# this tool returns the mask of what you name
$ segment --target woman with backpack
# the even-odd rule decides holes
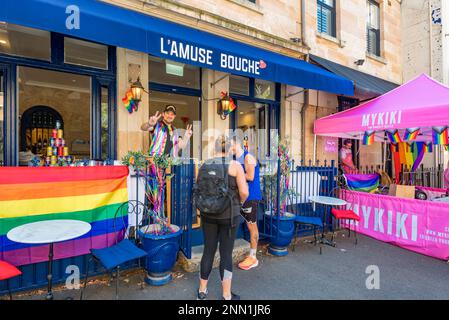
[[[199,171],[196,185],[194,189],[194,204],[200,210],[204,241],[204,249],[200,267],[200,282],[196,300],[206,300],[208,291],[207,287],[209,276],[212,270],[216,250],[218,245],[220,256],[220,264],[219,269],[222,282],[223,300],[240,300],[239,296],[231,292],[232,272],[233,266],[232,255],[239,219],[241,207],[249,195],[248,187],[243,169],[241,165],[227,156],[230,146],[230,141],[223,136],[219,136],[215,142],[214,158],[207,160],[201,167]]]

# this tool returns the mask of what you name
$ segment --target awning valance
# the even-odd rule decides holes
[[[353,82],[302,60],[292,58],[219,36],[148,15],[102,2],[89,0],[22,0],[19,5],[17,1],[5,0],[1,3],[0,17],[1,21],[64,34],[110,45],[136,50],[183,63],[240,75],[263,79],[310,89],[320,90],[338,94],[352,95],[354,91]],[[79,28],[74,21],[79,18]]]
[[[310,55],[310,59],[327,70],[331,72],[344,78],[349,79],[354,82],[356,92],[360,92],[371,97],[376,97],[380,95],[384,94],[398,87],[398,85],[394,83],[374,76],[342,65],[336,63],[320,57],[314,55]]]

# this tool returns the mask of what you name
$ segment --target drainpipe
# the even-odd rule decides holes
[[[309,104],[309,91],[307,88],[303,93],[303,105],[300,111],[301,119],[301,152],[302,160],[306,161],[306,132],[305,128],[306,120],[306,111]],[[308,47],[307,44],[306,21],[306,0],[300,0],[301,4],[301,39],[303,47]],[[305,58],[305,61],[308,62],[310,61],[308,53]]]

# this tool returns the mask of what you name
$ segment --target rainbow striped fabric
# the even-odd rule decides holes
[[[380,180],[380,175],[376,173],[374,174],[345,174],[346,181],[349,189],[355,191],[372,193],[377,190]]]
[[[368,146],[373,144],[375,140],[375,131],[366,131],[364,134],[363,141],[363,145],[367,145]]]
[[[397,143],[402,142],[402,140],[398,131],[399,130],[392,130],[394,131],[388,130],[387,129],[386,133],[391,143]]]
[[[128,168],[124,166],[105,166],[103,167],[53,167],[49,168],[37,167],[0,167],[0,259],[7,261],[17,266],[42,262],[48,260],[48,245],[31,245],[18,243],[10,241],[6,235],[12,228],[28,223],[46,220],[63,219],[72,219],[84,221],[90,223],[92,228],[89,233],[77,239],[54,244],[54,259],[58,259],[87,254],[91,248],[103,248],[113,245],[117,235],[120,241],[123,237],[125,228],[123,221],[127,224],[127,216],[117,218],[116,233],[114,229],[114,216],[119,206],[128,201],[127,179],[128,173]]]
[[[417,138],[420,132],[420,128],[409,128],[411,129],[406,129],[404,135],[403,141],[415,141]]]
[[[432,136],[434,145],[448,145],[449,143],[449,135],[448,128],[446,127],[434,127],[433,130]]]

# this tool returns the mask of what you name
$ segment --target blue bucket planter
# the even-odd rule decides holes
[[[272,216],[271,212],[267,211],[269,212],[265,212],[265,229],[268,234],[272,235],[270,238],[270,244],[268,250],[269,253],[276,256],[285,256],[289,253],[287,248],[290,244],[293,238],[295,230],[295,215],[291,213],[286,213],[281,217],[279,219],[279,226],[278,223],[278,216]]]
[[[145,266],[147,272],[147,276],[145,279],[146,283],[156,286],[161,286],[169,283],[172,279],[171,271],[176,262],[179,249],[179,239],[182,231],[177,225],[172,225],[177,231],[173,233],[165,235],[154,235],[149,232],[160,226],[152,224],[154,225],[142,227],[138,232],[138,233],[142,240],[143,250],[147,251],[148,255],[146,259]]]

